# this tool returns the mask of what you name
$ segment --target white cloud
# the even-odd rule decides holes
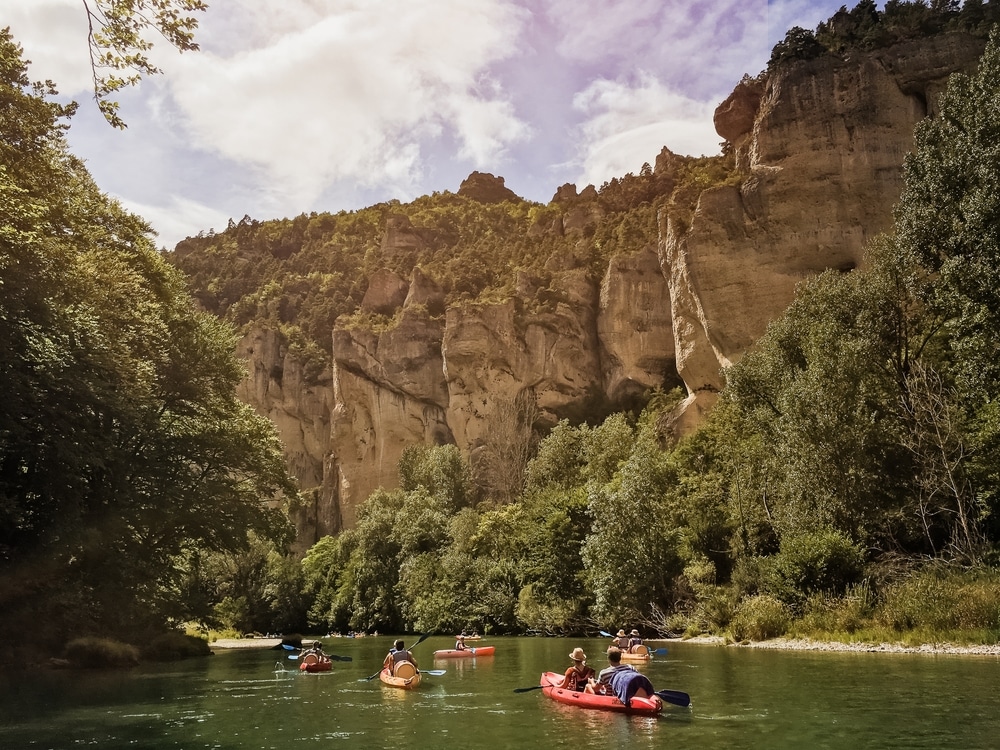
[[[87,22],[82,1],[73,0],[0,0],[0,27],[9,26],[15,41],[25,47],[24,57],[32,62],[27,71],[30,80],[52,80],[62,94],[68,97],[93,91],[87,44]]]
[[[459,156],[481,167],[501,159],[506,147],[528,133],[500,87],[485,77],[489,66],[509,54],[508,38],[515,36],[524,16],[518,9],[500,2],[481,2],[473,6],[460,0],[382,0],[378,2],[292,2],[281,23],[265,31],[259,25],[274,21],[273,10],[258,0],[236,25],[252,24],[258,47],[222,56],[207,49],[198,55],[183,55],[171,61],[168,76],[183,126],[189,129],[199,147],[215,151],[238,163],[255,165],[305,205],[333,181],[350,180],[363,185],[412,186],[418,179],[428,143],[448,133],[460,143]]]
[[[224,213],[216,209],[181,196],[169,196],[166,206],[139,203],[119,196],[111,196],[119,201],[125,209],[144,218],[157,232],[154,242],[158,246],[165,246],[172,249],[177,242],[185,237],[197,235],[199,232],[214,229],[220,231],[226,228],[230,217]]]
[[[697,101],[672,91],[648,73],[641,73],[635,86],[618,81],[598,80],[574,98],[574,106],[589,118],[581,125],[582,141],[578,152],[582,173],[579,183],[599,185],[610,178],[630,172],[636,173],[644,162],[651,162],[664,146],[675,153],[694,156],[718,154],[721,139],[715,132],[713,122],[715,103]]]

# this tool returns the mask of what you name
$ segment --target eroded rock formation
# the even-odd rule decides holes
[[[722,385],[722,368],[737,360],[789,304],[799,281],[826,269],[852,269],[862,264],[864,243],[890,226],[892,206],[901,192],[901,162],[912,146],[914,124],[932,112],[949,73],[973,67],[985,44],[980,40],[954,33],[842,60],[830,57],[790,64],[767,78],[744,79],[715,115],[716,128],[736,152],[740,183],[712,188],[699,195],[694,212],[662,211],[657,244],[612,259],[599,285],[569,256],[551,258],[544,279],[520,277],[515,299],[493,303],[464,303],[445,310],[441,289],[417,268],[407,282],[386,271],[374,277],[362,308],[396,318],[385,330],[340,326],[333,332],[334,369],[329,379],[305,385],[297,359],[285,351],[275,334],[256,331],[244,341],[241,352],[252,363],[244,397],[273,419],[287,445],[289,463],[311,500],[298,524],[306,546],[318,535],[353,524],[358,505],[378,486],[396,487],[396,463],[404,447],[412,442],[454,443],[471,455],[487,441],[501,405],[530,392],[544,425],[578,412],[597,398],[616,404],[651,388],[683,383],[690,396],[678,418],[679,430],[691,428],[710,409]],[[567,235],[584,232],[599,216],[595,191],[564,184],[552,199],[564,209],[560,219],[531,229]],[[403,217],[390,217],[382,248],[387,257],[424,248],[427,238]],[[504,200],[508,192],[501,178],[475,174],[461,188],[481,201]],[[676,159],[667,149],[656,159],[656,177],[671,181]]]

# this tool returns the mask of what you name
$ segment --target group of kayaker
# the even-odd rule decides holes
[[[600,695],[614,695],[627,707],[633,697],[649,698],[654,701],[660,701],[649,679],[630,665],[621,663],[623,649],[618,644],[623,642],[619,638],[628,638],[621,629],[618,636],[607,650],[608,666],[598,673],[591,667],[587,665],[587,656],[582,648],[576,647],[569,655],[573,663],[565,672],[559,688]],[[643,644],[637,631],[633,630],[634,637],[638,640],[638,645]]]
[[[643,645],[642,639],[637,629],[632,629],[630,634],[626,635],[624,629],[620,629],[612,641],[612,646],[618,648],[621,652],[628,653],[634,651],[634,647]]]

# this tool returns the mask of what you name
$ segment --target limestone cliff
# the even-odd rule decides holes
[[[318,535],[353,525],[357,507],[375,487],[396,487],[396,463],[403,449],[413,442],[454,443],[470,457],[490,442],[513,402],[528,393],[536,408],[535,425],[542,427],[600,406],[619,407],[652,388],[683,384],[690,396],[677,419],[678,430],[689,429],[710,409],[722,385],[722,369],[739,358],[791,302],[797,282],[826,269],[852,269],[862,264],[864,243],[890,225],[892,208],[900,193],[902,160],[913,144],[913,125],[932,112],[949,73],[973,67],[984,46],[981,40],[953,33],[844,59],[829,56],[785,65],[768,76],[744,79],[716,112],[716,128],[736,154],[738,178],[661,209],[657,242],[617,254],[598,279],[571,252],[551,256],[542,275],[521,274],[510,297],[461,301],[446,308],[440,286],[417,266],[407,280],[387,270],[372,275],[360,308],[378,322],[340,321],[333,332],[333,367],[330,376],[308,384],[301,376],[301,364],[284,349],[278,335],[255,330],[241,346],[252,367],[243,396],[274,420],[287,446],[289,462],[309,500],[298,522],[303,545]],[[552,200],[559,213],[542,213],[530,231],[578,241],[581,255],[602,214],[595,189],[563,185]],[[396,259],[431,249],[435,238],[403,217],[389,216],[380,248],[384,259]],[[509,199],[503,180],[475,173],[462,187],[485,203]],[[660,184],[672,185],[678,159],[664,149],[653,170]]]
[[[792,300],[797,282],[826,269],[848,270],[862,264],[864,243],[890,226],[892,208],[901,192],[902,160],[912,146],[914,125],[930,113],[949,73],[973,67],[983,50],[984,41],[961,34],[947,34],[845,59],[827,56],[782,67],[764,83],[745,80],[715,114],[718,131],[735,147],[742,178],[740,185],[712,188],[701,195],[692,218],[661,213],[659,254],[664,274],[669,278],[678,370],[698,411],[709,408],[722,384],[721,369],[738,359]]]

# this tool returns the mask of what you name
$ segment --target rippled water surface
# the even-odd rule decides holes
[[[599,669],[606,641],[529,638],[483,639],[482,644],[496,645],[496,655],[469,660],[433,660],[433,650],[452,647],[451,638],[431,637],[413,651],[424,669],[447,669],[442,677],[426,677],[417,691],[403,691],[364,679],[377,670],[391,642],[390,637],[324,640],[327,652],[353,658],[322,674],[300,674],[284,652],[269,650],[219,650],[214,657],[120,672],[41,671],[3,676],[0,686],[0,748],[277,748],[537,748],[625,747],[642,748],[866,750],[887,749],[969,750],[1000,747],[1000,713],[994,691],[1000,665],[997,657],[779,652],[675,643],[667,643],[668,653],[641,667],[656,687],[690,692],[694,705],[689,709],[668,706],[659,719],[618,715],[561,705],[534,691],[515,695],[513,688],[536,685],[542,670],[563,671],[572,647],[582,646]]]

